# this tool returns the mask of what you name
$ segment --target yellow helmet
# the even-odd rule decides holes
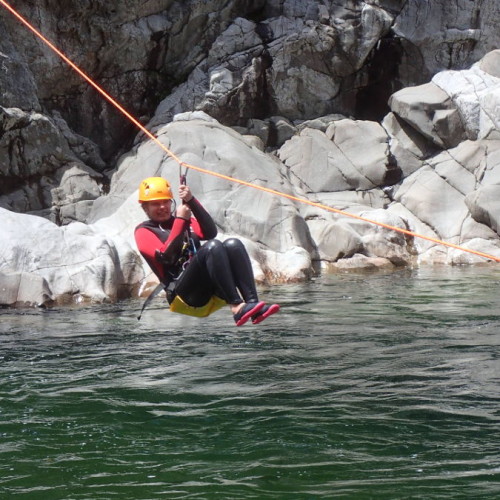
[[[161,177],[149,177],[142,181],[139,187],[139,196],[138,198],[140,203],[149,201],[162,200],[172,200],[173,198],[172,191],[169,182],[165,179]]]

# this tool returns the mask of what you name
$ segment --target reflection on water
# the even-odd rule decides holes
[[[500,270],[491,268],[428,268],[389,274],[328,276],[306,284],[276,286],[262,290],[262,297],[282,303],[280,314],[257,326],[234,327],[229,312],[222,309],[206,321],[168,313],[157,300],[138,323],[139,301],[81,309],[41,311],[0,311],[0,497],[37,499],[182,498],[216,499],[395,498],[500,498],[499,294]]]

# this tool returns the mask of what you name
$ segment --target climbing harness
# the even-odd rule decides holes
[[[401,228],[370,219],[303,198],[245,181],[181,161],[179,157],[164,145],[161,141],[93,80],[85,73],[51,42],[39,31],[4,0],[0,0],[1,4],[23,24],[85,80],[130,121],[150,139],[154,142],[169,156],[181,166],[190,169],[209,175],[258,190],[297,202],[375,225],[410,236],[479,256],[493,261],[500,262],[500,258],[490,254],[468,248]]]

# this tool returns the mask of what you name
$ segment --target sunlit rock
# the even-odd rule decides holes
[[[356,272],[365,271],[391,270],[395,268],[394,264],[388,259],[381,257],[369,257],[363,254],[356,254],[349,259],[343,259],[331,264],[326,267],[329,271],[339,271],[343,272],[352,271]]]
[[[420,133],[441,148],[446,149],[457,145],[466,138],[465,130],[458,110],[448,94],[434,83],[430,82],[421,86],[402,89],[391,96],[389,102],[392,112],[407,122]]]
[[[318,268],[368,269],[425,263],[473,264],[487,260],[479,254],[499,255],[498,158],[500,93],[499,50],[500,36],[496,24],[500,7],[496,0],[484,0],[479,11],[474,2],[459,0],[455,10],[442,1],[426,2],[394,0],[338,2],[302,1],[129,2],[114,5],[102,1],[67,7],[65,19],[51,14],[61,6],[49,0],[30,14],[54,41],[139,117],[183,163],[196,167],[188,171],[188,184],[217,221],[220,237],[239,236],[247,246],[258,282],[306,280]],[[133,229],[145,217],[136,199],[136,188],[143,177],[163,174],[177,188],[180,164],[143,133],[138,134],[122,115],[14,21],[2,15],[0,93],[0,207],[0,237],[5,303],[9,305],[112,300],[144,290],[155,280],[134,246]]]
[[[15,303],[45,304],[49,298],[59,303],[87,301],[99,302],[116,300],[121,297],[130,295],[132,284],[137,282],[140,271],[139,260],[135,251],[118,235],[106,236],[104,231],[98,232],[91,227],[81,223],[74,223],[61,227],[41,217],[14,213],[0,208],[0,253],[2,257],[0,264],[0,273],[15,277],[3,282],[3,288],[10,289],[2,292],[12,298],[16,294]],[[29,284],[32,279],[34,286],[30,289]]]
[[[500,234],[500,184],[494,184],[481,187],[466,196],[465,201],[473,219],[478,222],[486,225],[494,230],[498,234]]]
[[[290,170],[290,174],[298,180],[307,192],[330,192],[350,190],[363,191],[388,184],[392,184],[399,180],[399,173],[389,166],[389,155],[388,136],[382,127],[374,122],[348,120],[344,119],[332,122],[325,132],[315,129],[305,128],[279,149],[279,157]]]
[[[53,297],[46,279],[35,273],[21,272],[0,272],[0,306],[21,307],[40,307],[49,306],[54,303]]]
[[[382,124],[389,137],[390,154],[404,177],[408,176],[420,168],[421,168],[425,159],[436,153],[437,147],[428,139],[421,134],[409,124],[391,112],[385,116]]]

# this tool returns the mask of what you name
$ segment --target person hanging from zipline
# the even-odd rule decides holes
[[[230,238],[222,242],[216,239],[217,228],[211,216],[192,194],[190,188],[181,181],[179,188],[179,197],[182,203],[176,208],[169,181],[161,177],[149,177],[141,182],[139,189],[139,201],[149,219],[136,227],[134,235],[138,249],[165,288],[171,311],[202,317],[210,314],[227,303],[231,310],[236,326],[241,326],[251,319],[253,324],[257,324],[278,311],[281,307],[277,304],[268,304],[259,300],[250,259],[242,242],[236,238]],[[207,240],[203,245],[200,240]]]

